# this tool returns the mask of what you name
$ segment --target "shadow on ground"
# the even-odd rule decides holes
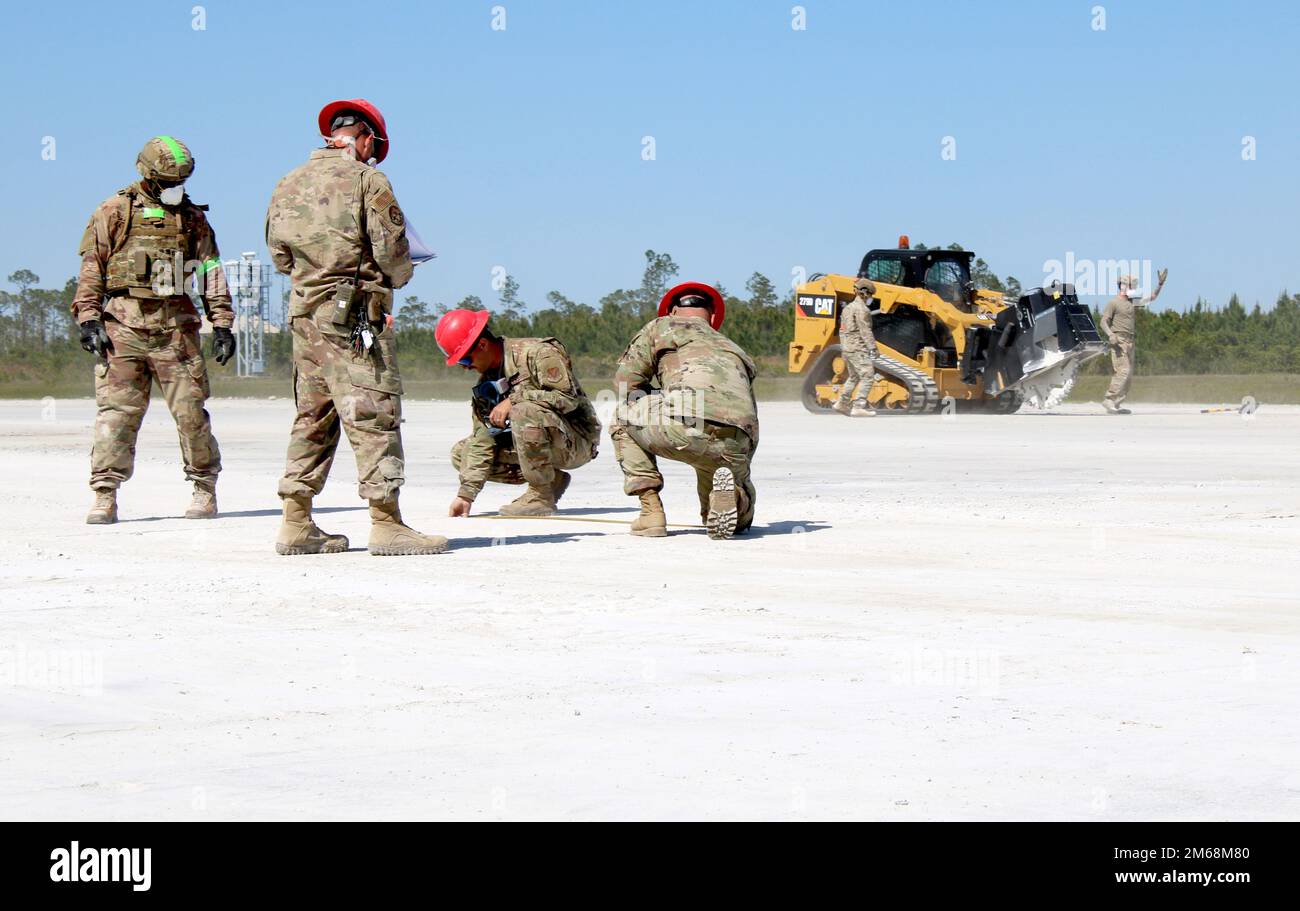
[[[830,524],[812,521],[782,521],[763,525],[754,524],[743,536],[738,536],[736,540],[759,538],[782,535],[795,535],[814,532],[831,528]]]
[[[601,532],[574,532],[531,535],[521,535],[515,534],[492,537],[454,537],[450,539],[449,551],[454,551],[498,546],[502,547],[519,545],[564,543],[584,537],[604,537]]]

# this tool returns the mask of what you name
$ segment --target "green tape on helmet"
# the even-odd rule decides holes
[[[168,135],[164,135],[156,137],[167,146],[177,164],[182,165],[186,162],[187,158],[185,152],[174,138]]]

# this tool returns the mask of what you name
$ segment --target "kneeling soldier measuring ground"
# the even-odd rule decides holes
[[[619,402],[610,435],[625,478],[625,493],[639,497],[642,511],[631,526],[634,536],[666,537],[668,524],[659,493],[664,484],[655,457],[684,462],[695,468],[701,513],[710,537],[720,540],[745,531],[752,525],[756,495],[750,476],[750,461],[758,442],[759,430],[753,383],[757,368],[741,347],[717,331],[723,323],[726,304],[716,288],[690,281],[672,288],[661,300],[658,316],[634,337],[619,362],[614,381]]]
[[[498,510],[503,516],[551,516],[570,482],[568,471],[590,462],[596,456],[601,426],[590,401],[577,381],[566,348],[555,338],[501,338],[488,329],[488,311],[453,310],[442,316],[434,334],[449,364],[480,373],[471,397],[472,435],[456,443],[451,452],[452,463],[459,474],[459,488],[448,514],[455,517],[469,516],[472,504],[487,481],[529,486],[521,496]]]

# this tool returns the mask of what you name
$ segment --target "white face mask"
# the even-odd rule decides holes
[[[354,160],[358,160],[358,153],[356,147],[356,137],[349,136],[347,137],[341,137],[337,140],[344,143],[343,147],[346,151]],[[373,156],[364,162],[369,166],[373,167],[377,164],[377,160]]]
[[[162,205],[175,206],[180,204],[184,197],[184,184],[161,189],[159,196]]]
[[[1140,288],[1131,288],[1126,291],[1127,297],[1131,300],[1141,300],[1144,296],[1144,289]]]

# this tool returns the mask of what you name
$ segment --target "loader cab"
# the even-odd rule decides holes
[[[879,282],[912,288],[924,288],[957,307],[967,307],[971,299],[971,263],[974,257],[972,252],[934,249],[918,250],[901,248],[871,250],[863,259],[858,275]]]

